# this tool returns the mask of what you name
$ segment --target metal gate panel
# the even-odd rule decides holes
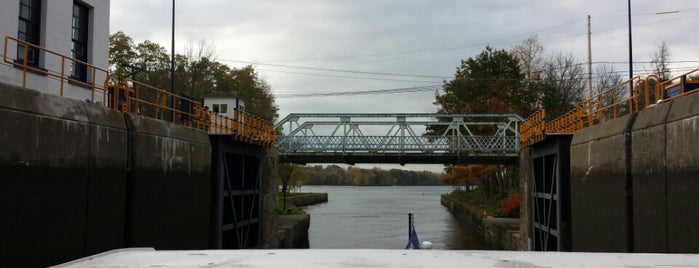
[[[215,163],[214,167],[216,171],[212,178],[215,182],[212,191],[214,192],[212,202],[215,210],[212,219],[212,248],[221,249],[238,249],[261,248],[262,217],[261,212],[261,193],[262,183],[261,160],[262,149],[253,146],[232,141],[224,136],[218,138],[212,135],[212,140]]]
[[[570,221],[569,156],[569,146],[572,135],[550,135],[543,141],[534,145],[532,154],[533,158],[532,203],[531,209],[533,217],[532,231],[533,251],[570,251]]]

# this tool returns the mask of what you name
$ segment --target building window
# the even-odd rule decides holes
[[[38,46],[40,45],[40,34],[41,12],[41,0],[20,0],[19,11],[19,24],[17,36],[19,39]],[[24,63],[24,58],[25,52],[27,56],[26,61],[28,65],[39,66],[39,53],[38,49],[31,47],[26,47],[26,52],[24,44],[18,44],[17,51],[17,61],[20,63]]]
[[[87,6],[78,2],[74,2],[73,6],[72,27],[72,45],[71,49],[73,58],[83,62],[87,62],[88,48],[88,18],[89,10]],[[87,66],[77,62],[73,62],[71,66],[71,74],[73,78],[82,81],[87,81]]]
[[[223,114],[227,113],[227,104],[212,104],[212,111],[216,113],[223,113]]]

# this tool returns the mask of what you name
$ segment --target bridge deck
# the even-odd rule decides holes
[[[435,153],[431,153],[403,154],[404,155],[394,154],[360,153],[285,153],[279,155],[279,161],[283,163],[298,163],[302,164],[311,163],[345,163],[349,164],[364,163],[394,163],[403,165],[406,164],[512,164],[516,163],[518,159],[518,155],[512,154],[496,154],[486,155],[482,154],[460,155],[455,155]]]

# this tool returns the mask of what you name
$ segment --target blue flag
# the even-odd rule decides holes
[[[420,242],[415,229],[413,225],[412,227],[412,231],[411,231],[408,243],[405,248],[405,249],[409,249],[412,243],[413,249],[420,249]]]

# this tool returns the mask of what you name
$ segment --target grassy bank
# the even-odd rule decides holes
[[[485,211],[490,217],[516,217],[519,215],[506,215],[503,211],[503,206],[507,206],[509,204],[503,203],[503,199],[497,196],[485,194],[481,189],[477,189],[466,191],[457,189],[444,196],[456,203],[459,203],[473,212],[482,213]],[[516,205],[518,206],[518,201]]]
[[[298,215],[302,213],[301,209],[297,207],[287,203],[286,205],[286,209],[284,209],[284,206],[282,198],[279,198],[277,206],[277,213],[280,215]]]

